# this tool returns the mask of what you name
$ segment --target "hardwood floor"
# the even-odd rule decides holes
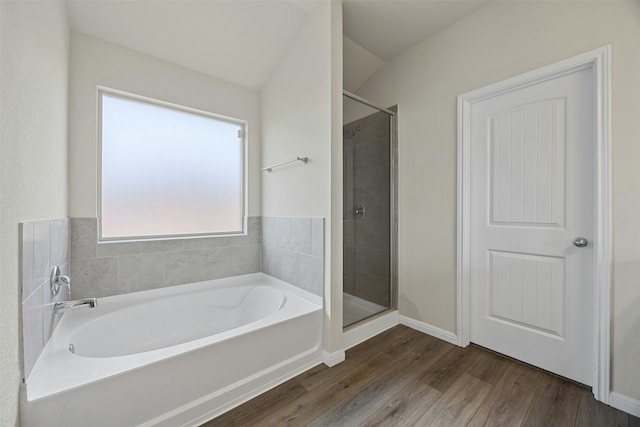
[[[206,427],[223,426],[445,426],[577,426],[581,427],[598,426],[640,427],[640,419],[595,401],[589,389],[473,345],[463,349],[403,326],[397,326],[347,351],[346,361],[332,368],[319,365],[271,390],[205,424]]]

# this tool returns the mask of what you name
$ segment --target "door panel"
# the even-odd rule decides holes
[[[575,72],[474,103],[471,109],[471,228],[470,249],[471,341],[583,383],[590,385],[592,380],[592,309],[593,255],[592,245],[579,249],[571,243],[575,237],[582,236],[592,240],[594,233],[594,144],[592,70]]]
[[[496,251],[489,251],[490,261],[489,281],[490,305],[488,312],[491,318],[501,320],[506,323],[536,331],[541,331],[559,337],[563,337],[564,312],[563,314],[564,302],[563,285],[565,273],[565,260],[561,258],[540,256]]]
[[[489,118],[490,137],[491,205],[491,219],[493,224],[538,224],[563,226],[564,220],[565,197],[564,162],[565,144],[564,121],[564,99],[539,102],[498,113]]]

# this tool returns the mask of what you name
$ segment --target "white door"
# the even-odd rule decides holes
[[[594,235],[594,219],[595,159],[593,71],[589,68],[474,103],[471,108],[470,309],[470,337],[472,342],[588,385],[592,384],[593,318],[592,314],[594,250],[591,243],[578,248],[583,241],[573,241],[581,237],[591,242]]]

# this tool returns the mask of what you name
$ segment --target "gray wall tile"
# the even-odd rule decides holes
[[[353,189],[354,193],[363,193],[367,195],[371,192],[377,190],[374,188],[375,168],[367,165],[367,167],[359,168],[354,169],[354,178]]]
[[[353,219],[343,220],[343,244],[352,246],[354,243],[355,235],[354,237],[355,231],[354,232],[355,226]]]
[[[74,289],[78,290],[76,297],[99,297],[143,290],[159,286],[168,286],[262,271],[285,280],[295,285],[313,289],[321,294],[323,269],[324,237],[324,219],[297,218],[249,217],[247,221],[247,235],[134,242],[97,243],[97,219],[73,219],[71,223],[72,244],[71,248]],[[303,264],[301,254],[318,254],[315,260],[305,259]],[[105,280],[103,276],[115,274],[115,279]],[[95,277],[102,270],[101,279]]]
[[[290,249],[291,229],[291,218],[287,217],[275,217],[274,222],[275,238],[276,242],[275,246],[281,249]]]
[[[60,320],[61,316],[59,315],[54,316],[53,307],[54,303],[57,302],[73,299],[73,296],[68,293],[67,287],[61,287],[58,295],[54,296],[51,292],[49,283],[45,282],[43,285],[43,321],[44,343],[46,344]],[[60,266],[61,274],[68,276],[70,275],[69,266],[69,262],[66,263]],[[73,293],[73,282],[72,284],[72,295]]]
[[[39,285],[49,278],[50,274],[50,265],[49,261],[50,257],[50,248],[51,226],[50,221],[38,221],[34,223],[34,272],[33,274],[35,283]]]
[[[356,144],[354,144],[354,157],[353,161],[354,165],[354,168],[363,168],[367,166],[367,165],[364,154],[365,150],[364,144],[360,143]]]
[[[355,226],[355,245],[361,247],[365,247],[381,249],[388,249],[389,247],[390,231],[388,227],[388,222],[375,220],[364,220],[360,221],[355,221],[354,228]]]
[[[71,259],[75,259],[96,258],[97,229],[97,218],[73,218],[70,222],[70,246]]]
[[[234,247],[222,247],[220,248],[206,249],[202,251],[202,262],[203,278],[208,280],[226,277],[229,277],[235,274],[234,251]]]
[[[265,273],[312,292],[318,295],[323,295],[324,279],[324,220],[320,218],[265,217],[262,221],[262,252],[261,257],[262,269]]]
[[[324,285],[323,281],[324,271],[324,264],[323,259],[318,257],[302,254],[300,257],[300,279],[301,287],[317,295],[322,295]]]
[[[37,289],[37,286],[33,276],[34,266],[34,223],[32,222],[20,223],[21,243],[21,266],[22,296],[21,298],[23,302]]]
[[[218,243],[219,237],[201,237],[199,238],[195,238],[183,239],[183,247],[185,250],[194,249],[205,249],[214,248],[218,247]]]
[[[365,263],[366,258],[365,257],[365,248],[356,246],[353,250],[354,252],[354,272],[357,274],[364,274],[368,272]]]
[[[355,283],[355,292],[359,297],[376,303],[382,305],[388,305],[390,301],[390,297],[388,283],[383,277],[369,274],[356,274]]]
[[[43,288],[41,285],[33,294],[22,303],[23,335],[23,355],[25,379],[30,374],[37,359],[43,350],[44,345],[42,297]]]
[[[345,245],[343,255],[343,291],[354,295],[355,290],[354,286],[355,286],[354,268],[355,262],[355,255],[353,246]]]
[[[125,255],[138,254],[141,252],[141,242],[102,242],[96,244],[96,257],[104,257]]]
[[[266,246],[262,246],[262,259],[261,263],[262,271],[269,275],[273,276],[277,278],[282,278],[282,250],[274,247]]]
[[[290,249],[296,252],[308,254],[311,252],[311,218],[291,218],[291,228]]]
[[[118,280],[117,285],[119,294],[142,291],[163,286],[164,257],[163,253],[147,253],[143,254],[122,255],[118,257]]]
[[[104,297],[117,294],[118,262],[117,257],[107,257],[105,258],[97,258],[72,260],[71,265],[72,295],[75,299],[95,297]]]
[[[352,168],[345,167],[344,181],[345,187],[353,191],[345,191],[345,207],[351,207],[355,203],[362,203],[366,211],[364,217],[354,220],[350,212],[345,210],[345,227],[345,244],[350,246],[352,254],[345,253],[344,283],[345,290],[357,296],[382,305],[388,305],[389,285],[390,201],[391,197],[390,172],[390,131],[388,117],[380,112],[352,122],[348,126],[359,126],[362,131],[355,134],[352,142],[354,146],[354,156],[351,163]],[[386,280],[386,294],[382,290]]]
[[[218,247],[231,247],[244,246],[249,245],[249,240],[250,240],[248,235],[240,235],[236,236],[226,236],[218,238]]]
[[[57,297],[52,296],[49,284],[49,277],[54,264],[60,266],[63,274],[68,274],[69,258],[69,223],[67,218],[26,222],[20,224],[20,258],[22,309],[22,333],[23,359],[25,370],[25,376],[29,375],[44,346],[49,339],[55,325],[53,314],[53,302],[69,298],[66,288],[62,288]]]
[[[69,259],[69,243],[70,235],[68,219],[45,220],[21,223],[20,227],[21,245],[20,251],[22,296],[23,353],[25,370],[25,375],[29,374],[47,341],[50,337],[56,323],[53,314],[53,303],[69,298],[66,287],[61,289],[58,296],[54,297],[51,292],[49,282],[50,272],[54,265],[60,266],[62,274],[68,275]]]
[[[72,244],[71,248],[73,261],[108,258],[118,258],[119,267],[115,285],[110,288],[114,294],[119,294],[149,289],[159,286],[166,286],[261,271],[260,249],[262,222],[262,217],[248,217],[247,222],[247,235],[176,239],[136,242],[98,242],[97,219],[71,219]],[[73,278],[78,284],[78,289],[89,290],[93,285],[84,282],[87,275]],[[162,266],[159,270],[154,267],[162,256]],[[228,254],[224,262],[218,261],[218,257]],[[229,251],[210,251],[219,248],[229,248]],[[246,248],[242,250],[236,250],[237,256],[234,256],[234,248]],[[189,266],[193,266],[196,270],[189,272]]]
[[[324,218],[311,218],[311,255],[319,257],[324,257]]]
[[[178,251],[183,249],[183,245],[184,243],[182,239],[173,239],[171,240],[164,240],[150,241],[140,242],[141,246],[141,253],[163,252]]]
[[[262,238],[262,221],[260,217],[248,217],[248,228],[249,244],[261,244]]]
[[[275,232],[275,218],[271,217],[262,217],[262,244],[265,246],[269,246],[276,247]]]
[[[164,285],[167,286],[183,284],[195,282],[202,280],[202,255],[201,250],[188,250],[186,251],[164,252]]]
[[[248,245],[250,246],[238,247],[233,248],[233,254],[235,269],[237,274],[243,274],[256,273],[260,271],[260,245]]]
[[[51,220],[50,249],[50,264],[53,266],[63,266],[69,259],[69,242],[70,238],[69,221],[66,217],[63,219],[59,219]]]
[[[282,273],[282,280],[294,285],[299,286],[301,285],[300,266],[300,258],[301,254],[283,249],[282,254],[282,264],[281,269]]]
[[[389,253],[388,251],[371,248],[364,248],[364,257],[365,271],[371,274],[385,277],[389,276],[390,269],[389,268]]]

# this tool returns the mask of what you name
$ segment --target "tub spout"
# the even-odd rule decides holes
[[[53,308],[55,314],[62,312],[73,310],[81,308],[95,308],[97,305],[97,298],[88,298],[79,300],[56,302]]]

